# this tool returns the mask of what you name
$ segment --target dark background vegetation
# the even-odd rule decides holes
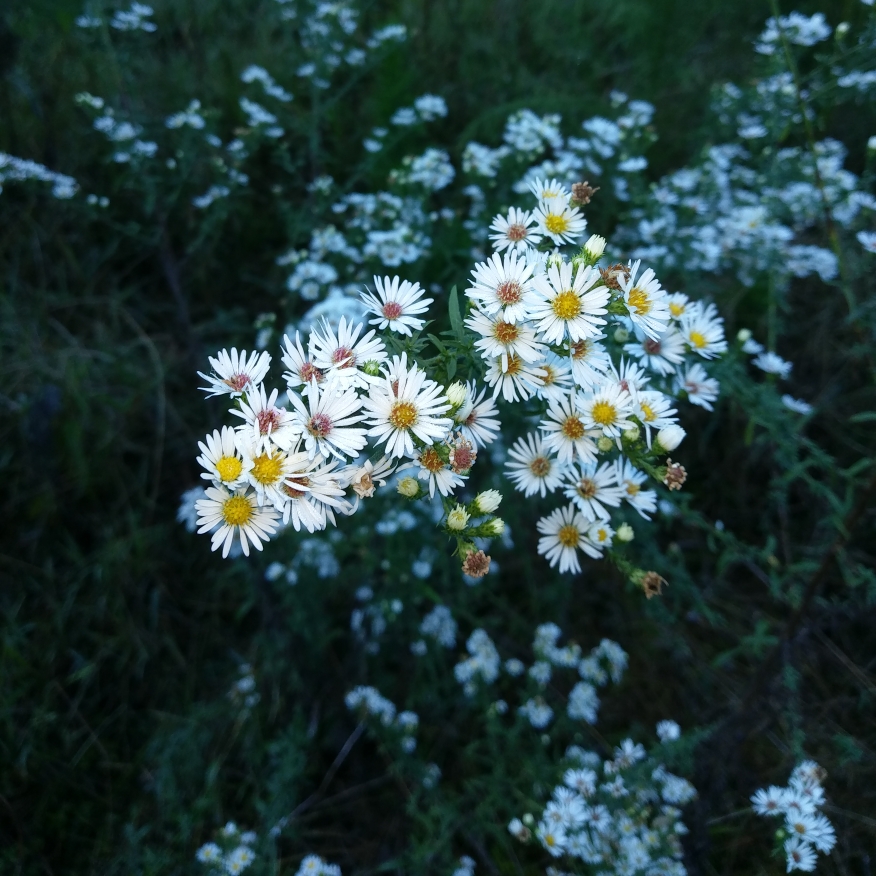
[[[422,92],[442,94],[451,108],[438,138],[455,155],[469,139],[494,143],[509,112],[524,106],[576,120],[602,111],[613,87],[657,105],[650,175],[684,165],[710,140],[706,111],[711,86],[726,79],[746,83],[755,59],[750,46],[771,10],[763,0],[600,0],[399,2],[366,3],[366,21],[404,21],[412,36],[374,73],[322,109],[316,138],[290,130],[290,159],[301,184],[288,183],[288,214],[264,208],[256,169],[247,207],[199,235],[187,198],[156,188],[151,203],[119,186],[107,222],[89,222],[35,187],[9,185],[0,197],[0,577],[0,861],[7,873],[164,873],[194,870],[193,853],[226,819],[263,830],[313,792],[354,725],[341,706],[344,692],[367,676],[347,630],[353,590],[361,583],[415,604],[420,597],[406,574],[389,580],[378,560],[405,555],[404,538],[379,540],[356,520],[337,580],[303,576],[296,588],[277,588],[262,580],[267,561],[289,553],[281,544],[253,561],[224,562],[174,521],[180,493],[197,482],[195,442],[220,420],[221,404],[204,404],[193,373],[219,345],[250,345],[254,313],[277,310],[282,276],[272,261],[279,250],[308,236],[306,181],[322,171],[342,178],[367,129]],[[554,620],[586,647],[609,635],[631,652],[631,672],[605,713],[606,735],[631,727],[642,734],[669,715],[698,734],[687,764],[701,795],[689,812],[691,873],[783,872],[783,862],[769,858],[770,826],[751,817],[730,817],[761,784],[784,781],[795,760],[808,753],[826,766],[840,844],[821,871],[870,876],[876,844],[876,773],[873,467],[849,468],[873,456],[872,418],[849,419],[873,409],[873,285],[861,285],[859,311],[849,315],[836,288],[800,281],[782,314],[784,355],[796,363],[794,392],[823,406],[804,441],[782,441],[788,420],[770,410],[735,359],[720,374],[729,395],[712,417],[693,412],[683,460],[692,473],[690,513],[662,525],[651,547],[653,563],[672,583],[663,601],[646,602],[605,566],[587,568],[584,576],[549,588],[525,511],[510,503],[506,515],[520,536],[499,577],[475,591],[462,586],[451,562],[438,561],[432,586],[461,617],[479,620],[509,649],[527,644],[533,621]],[[204,0],[158,3],[151,52],[86,51],[72,22],[83,9],[73,0],[18,0],[0,11],[0,150],[41,162],[99,190],[102,146],[72,98],[81,89],[103,95],[139,118],[162,119],[194,98],[234,119],[239,70],[260,62],[283,83],[297,62],[262,2]],[[303,851],[316,850],[353,873],[395,868],[408,837],[451,836],[453,817],[410,815],[403,783],[389,779],[381,750],[364,739],[331,787],[345,799],[312,806],[279,848],[278,872],[293,872]],[[436,702],[456,689],[448,666],[406,681],[414,620],[394,631],[378,660],[402,705],[405,690],[433,683]],[[764,290],[712,283],[731,332],[744,323],[764,337]],[[838,110],[826,129],[852,145],[850,169],[861,171],[874,114]],[[262,700],[251,719],[242,721],[225,695],[243,659],[255,665]],[[436,761],[465,740],[465,721],[429,725],[426,705],[420,743]],[[800,11],[824,10],[833,23],[862,16],[859,2],[800,3]],[[464,763],[496,764],[499,755],[482,739]],[[449,762],[444,781],[473,789],[472,778]],[[461,282],[467,270],[463,254],[441,270]],[[595,206],[591,227],[609,232],[614,218]],[[457,854],[474,852],[452,839]]]

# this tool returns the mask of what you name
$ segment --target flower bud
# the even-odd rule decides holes
[[[604,453],[609,451],[613,448],[614,444],[611,439],[603,435],[597,441],[597,447],[599,451]]]
[[[624,441],[632,443],[638,440],[640,436],[640,430],[638,425],[632,422],[624,431],[622,436]]]
[[[615,341],[618,343],[625,343],[629,340],[630,334],[626,329],[622,327],[618,327],[615,331],[613,336]]]
[[[505,522],[500,518],[493,518],[484,525],[485,534],[488,536],[499,536],[505,531]]]
[[[867,145],[868,150],[872,151],[876,151],[876,135],[872,135],[868,140]]]
[[[417,480],[412,477],[405,477],[398,483],[397,490],[399,494],[407,498],[416,498],[419,494],[420,490],[420,486]]]
[[[845,36],[848,32],[850,28],[850,24],[847,22],[842,22],[837,25],[835,32],[836,37],[839,39]]]
[[[534,816],[530,813],[526,813],[522,818],[523,824],[529,827],[534,826],[535,822]]]
[[[380,375],[380,362],[373,360],[366,361],[363,366],[363,371],[370,376],[376,377]]]
[[[615,534],[616,539],[620,542],[627,543],[633,540],[635,536],[633,528],[628,523],[623,523],[618,528]]]
[[[486,514],[493,513],[499,506],[502,499],[502,495],[499,491],[490,489],[477,494],[472,505],[474,513],[479,514]]]
[[[677,425],[669,425],[659,431],[657,437],[657,442],[666,452],[670,452],[676,449],[686,436],[685,430],[681,427]]]
[[[452,384],[447,388],[446,393],[447,398],[451,405],[455,407],[463,404],[465,400],[467,391],[465,385],[458,381]]]
[[[587,241],[583,246],[590,260],[594,262],[600,258],[604,252],[606,244],[606,239],[598,235],[594,234]]]
[[[737,335],[737,339],[739,343],[745,343],[752,338],[752,331],[746,328],[743,328],[738,331]]]
[[[465,529],[468,523],[470,516],[462,506],[458,505],[453,510],[449,512],[446,523],[449,530],[456,531],[461,531]]]

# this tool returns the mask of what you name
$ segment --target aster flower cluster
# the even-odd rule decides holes
[[[199,863],[206,865],[208,874],[223,874],[223,876],[236,876],[246,870],[254,861],[256,856],[251,847],[257,842],[257,835],[251,831],[241,832],[234,822],[229,821],[219,832],[218,842],[208,842],[198,849],[195,856]]]
[[[562,783],[555,788],[539,816],[529,813],[511,821],[508,827],[510,833],[523,843],[537,842],[553,859],[561,859],[574,869],[582,863],[601,866],[600,873],[628,876],[647,873],[656,876],[682,876],[686,871],[683,865],[680,837],[688,831],[681,820],[681,808],[697,796],[693,786],[684,779],[671,773],[655,758],[647,755],[643,746],[625,738],[608,759],[576,746],[567,748]],[[560,876],[561,871],[550,865],[546,871],[551,876]]]
[[[817,853],[830,854],[836,842],[834,828],[828,819],[819,811],[825,802],[823,783],[827,773],[814,761],[804,761],[796,766],[792,772],[787,787],[772,786],[757,791],[751,798],[754,811],[759,815],[773,817],[784,816],[784,826],[776,833],[787,859],[787,873],[796,870],[811,872],[816,868]]]

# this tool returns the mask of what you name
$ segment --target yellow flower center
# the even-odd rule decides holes
[[[253,516],[253,507],[250,501],[244,496],[233,496],[223,503],[222,512],[225,523],[231,526],[241,526],[246,524]]]
[[[640,486],[632,481],[628,480],[626,483],[626,491],[627,495],[632,496],[637,495],[640,490]]]
[[[575,491],[584,499],[592,499],[598,494],[598,486],[592,479],[584,477],[579,480]]]
[[[542,378],[544,386],[550,386],[554,384],[556,379],[556,373],[553,367],[549,364],[544,364],[540,366],[543,373]]]
[[[279,454],[275,456],[265,453],[255,457],[253,462],[252,475],[261,485],[268,486],[276,482],[280,477],[282,469],[282,458]]]
[[[634,287],[629,293],[627,301],[628,307],[636,312],[637,315],[645,315],[649,313],[652,307],[652,303],[646,291],[638,287]]]
[[[578,528],[571,524],[567,524],[560,528],[557,534],[557,537],[561,545],[566,548],[575,548],[579,545],[580,535]]]
[[[502,321],[498,321],[495,326],[494,331],[495,336],[498,341],[505,345],[511,344],[516,341],[520,334],[519,327],[510,323]]]
[[[563,435],[571,440],[577,440],[583,437],[585,433],[583,424],[578,416],[572,415],[565,420],[561,429]]]
[[[224,482],[229,482],[235,480],[240,474],[242,470],[242,463],[239,458],[232,456],[222,456],[216,463],[216,469],[220,479]]]
[[[445,464],[438,453],[434,448],[428,448],[421,453],[419,460],[421,466],[428,471],[432,473],[436,473],[444,469]]]
[[[673,317],[678,318],[684,313],[686,305],[672,302],[669,305],[670,312]]]
[[[615,406],[606,401],[602,400],[594,404],[592,410],[592,418],[594,422],[602,426],[608,426],[614,424],[617,419],[617,412]]]
[[[702,333],[695,331],[691,331],[689,335],[689,340],[692,346],[698,349],[702,349],[707,346],[707,341],[705,337]]]
[[[603,542],[607,540],[608,536],[607,530],[600,528],[596,532],[598,542]]]
[[[513,376],[520,372],[523,366],[523,361],[517,356],[512,354],[508,356],[508,361],[507,368],[504,373]]]
[[[570,225],[568,218],[563,214],[548,214],[545,220],[545,226],[550,234],[563,234],[569,229]]]
[[[529,467],[532,473],[537,477],[545,477],[551,471],[551,464],[549,459],[543,456],[536,457],[530,462]]]
[[[392,406],[388,419],[390,424],[397,429],[405,430],[409,429],[418,422],[418,412],[416,407],[411,401],[396,401]]]
[[[591,348],[590,342],[586,340],[581,340],[571,345],[571,355],[573,360],[580,360],[585,358],[589,355]]]
[[[567,321],[576,318],[581,312],[581,303],[577,294],[572,290],[565,290],[556,295],[551,302],[551,306],[555,314],[559,319]]]
[[[642,402],[641,406],[644,422],[651,422],[656,419],[656,415],[652,407],[646,403]]]

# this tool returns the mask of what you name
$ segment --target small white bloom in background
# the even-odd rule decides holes
[[[681,732],[679,725],[675,721],[669,720],[664,720],[657,723],[656,731],[658,738],[664,743],[676,740],[680,738]]]
[[[222,849],[216,844],[211,842],[203,845],[196,851],[196,859],[202,863],[218,863],[222,858]]]
[[[787,408],[792,411],[803,415],[807,415],[811,413],[813,409],[812,405],[803,400],[797,399],[788,394],[784,394],[781,398],[782,404]]]
[[[666,452],[670,452],[676,449],[684,439],[686,435],[685,430],[679,426],[675,425],[671,425],[659,430],[656,441]]]
[[[764,351],[753,358],[751,363],[764,372],[778,375],[783,379],[787,379],[791,372],[793,364],[783,359],[775,353],[771,351]]]
[[[856,236],[859,242],[865,250],[872,253],[876,253],[876,232],[860,231]]]

